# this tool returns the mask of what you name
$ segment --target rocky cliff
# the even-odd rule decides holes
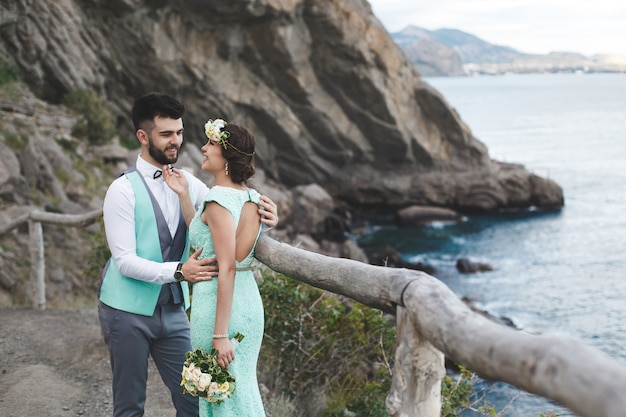
[[[463,212],[530,208],[560,208],[563,204],[563,190],[551,180],[538,177],[521,166],[492,161],[485,146],[472,133],[441,94],[423,81],[363,0],[242,0],[225,2],[217,0],[5,0],[0,3],[0,59],[17,70],[18,78],[30,91],[14,91],[1,97],[3,111],[0,150],[5,156],[0,167],[0,194],[4,218],[31,205],[67,212],[79,212],[98,207],[111,173],[133,159],[118,148],[82,146],[72,134],[77,117],[60,105],[64,95],[77,89],[94,89],[113,108],[120,137],[133,137],[129,113],[134,97],[148,91],[160,90],[181,98],[188,110],[185,118],[186,166],[197,166],[199,145],[205,141],[201,126],[209,118],[220,117],[249,126],[258,137],[257,158],[261,181],[281,206],[281,225],[292,234],[309,233],[319,241],[331,234],[341,235],[341,223],[358,213],[389,213],[413,205],[447,207]],[[312,206],[321,212],[305,225],[294,220],[311,215]],[[341,219],[336,217],[337,207],[341,207]]]
[[[486,149],[439,93],[421,80],[364,0],[290,0],[220,1],[62,0],[52,1],[8,0],[1,4],[0,55],[18,68],[22,79],[41,99],[55,103],[71,89],[92,87],[115,106],[122,135],[132,135],[128,113],[134,96],[155,89],[179,96],[189,109],[185,119],[188,142],[202,142],[201,125],[206,119],[218,116],[250,126],[259,138],[258,163],[269,178],[287,186],[318,183],[334,196],[355,206],[400,207],[412,204],[447,206],[463,210],[496,210],[500,208],[538,206],[559,207],[563,201],[558,185],[532,175],[521,167],[503,166],[491,160]]]

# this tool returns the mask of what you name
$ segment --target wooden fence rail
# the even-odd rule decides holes
[[[440,417],[440,383],[444,373],[443,355],[488,379],[502,381],[559,403],[583,417],[613,417],[626,415],[626,367],[597,350],[576,339],[530,335],[496,323],[471,310],[441,281],[423,272],[373,266],[352,260],[333,258],[299,249],[263,236],[257,247],[256,258],[272,269],[300,281],[331,292],[348,296],[366,305],[397,314],[398,346],[393,372],[392,389],[387,398],[387,409],[392,417]]]
[[[626,367],[597,350],[576,339],[530,335],[496,323],[472,311],[441,281],[423,272],[374,266],[351,260],[328,257],[280,243],[265,235],[258,241],[256,258],[272,269],[294,279],[331,292],[347,296],[364,304],[395,315],[398,336],[391,391],[387,398],[387,410],[392,417],[439,417],[441,405],[440,390],[444,374],[444,355],[487,379],[501,381],[560,403],[582,417],[613,417],[626,415],[626,396],[622,393],[626,382]],[[41,222],[78,226],[90,225],[101,216],[101,209],[81,215],[65,215],[35,211],[27,212],[0,228],[0,236],[28,221],[32,266],[31,271],[35,289],[33,300],[34,308],[45,309],[45,268]]]
[[[23,224],[28,222],[29,234],[29,243],[31,266],[31,281],[33,288],[32,302],[35,309],[46,309],[44,242],[42,223],[47,223],[81,227],[91,224],[98,220],[102,214],[102,209],[78,215],[53,213],[36,210],[30,210],[22,214],[5,225],[0,226],[0,237]]]

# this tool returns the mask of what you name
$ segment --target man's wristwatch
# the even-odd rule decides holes
[[[182,269],[183,263],[179,263],[174,274],[174,277],[177,282],[185,281],[184,280],[184,275],[182,271]]]

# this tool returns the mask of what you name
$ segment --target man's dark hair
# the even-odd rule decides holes
[[[143,129],[144,130],[150,130],[146,123],[152,124],[155,117],[165,117],[173,119],[177,119],[181,118],[185,111],[184,105],[174,98],[165,94],[157,93],[148,93],[135,100],[132,110],[132,118],[135,130]]]

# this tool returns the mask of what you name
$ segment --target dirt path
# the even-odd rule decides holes
[[[96,310],[49,310],[39,311],[27,308],[0,308],[0,414],[4,417],[30,417],[34,416],[63,417],[75,416],[108,417],[112,416],[111,375],[107,350],[101,336]],[[146,409],[146,417],[170,417],[175,415],[168,392],[151,362]]]

